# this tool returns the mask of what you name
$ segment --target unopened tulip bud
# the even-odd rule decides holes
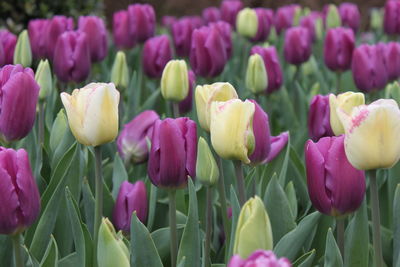
[[[30,19],[28,25],[28,30],[31,47],[32,53],[34,58],[38,59],[43,58],[46,56],[46,45],[45,38],[43,38],[46,32],[46,28],[50,20],[46,19]]]
[[[293,22],[295,13],[298,12],[295,10],[301,9],[301,6],[296,4],[292,4],[290,5],[286,5],[281,7],[277,9],[275,16],[274,24],[275,26],[276,32],[279,34],[289,28],[293,26]]]
[[[256,8],[255,11],[257,15],[258,20],[257,31],[256,35],[251,39],[251,41],[256,42],[265,41],[267,38],[273,25],[273,12],[271,9],[263,8]]]
[[[179,102],[179,113],[182,114],[190,112],[192,110],[193,102],[193,94],[194,88],[196,81],[196,77],[193,71],[189,70],[188,74],[189,82],[189,90],[188,94],[186,98]]]
[[[24,67],[28,67],[31,65],[32,61],[32,55],[28,32],[29,31],[25,30],[20,33],[15,49],[14,54],[14,64],[20,64],[24,66]]]
[[[130,25],[129,27],[130,33],[136,38],[138,42],[142,42],[146,41],[150,37],[154,36],[156,19],[155,14],[154,8],[149,4],[133,4],[128,6],[129,21]]]
[[[169,39],[167,35],[158,35],[160,36],[153,37],[147,40],[144,45],[143,49],[142,64],[144,72],[146,75],[152,78],[160,78],[162,74],[163,70],[166,65],[172,58],[172,52]]]
[[[324,27],[322,18],[317,18],[315,21],[315,29],[316,37],[319,41],[320,40],[323,38],[324,31]]]
[[[259,54],[254,54],[249,57],[247,69],[246,74],[246,87],[250,89],[250,91],[256,94],[263,92],[264,92],[268,85],[268,78],[264,62],[262,58]]]
[[[345,71],[350,69],[353,52],[355,45],[355,40],[353,30],[346,28],[339,27],[335,28],[329,29],[326,35],[324,45],[324,59],[325,63],[330,70],[335,71]]]
[[[238,33],[243,36],[248,38],[252,38],[256,35],[258,27],[258,20],[256,12],[253,9],[249,8],[243,8],[238,14],[236,20],[236,28]]]
[[[40,100],[44,100],[50,93],[52,90],[53,86],[52,75],[49,63],[47,59],[45,60],[41,60],[36,71],[35,78],[35,79],[40,87],[39,98]]]
[[[381,43],[376,44],[381,50],[386,68],[389,80],[397,80],[400,76],[400,43],[396,42],[390,42],[385,44]]]
[[[4,61],[2,65],[0,65],[0,67],[4,65],[5,64],[13,64],[13,62],[14,52],[16,47],[17,39],[16,35],[15,35],[7,30],[0,30],[0,45],[3,49],[3,53],[0,57],[4,57]]]
[[[54,16],[53,18],[49,20],[46,26],[46,29],[43,37],[45,41],[46,49],[46,56],[48,59],[53,60],[54,55],[57,41],[59,36],[63,33],[67,31],[72,31],[74,27],[73,19],[63,16]]]
[[[400,104],[400,86],[398,82],[397,81],[388,85],[385,89],[386,93],[389,97],[393,99],[399,104]]]
[[[119,89],[125,89],[128,87],[129,81],[129,71],[126,59],[126,54],[122,51],[118,51],[115,58],[111,71],[111,82]]]
[[[234,0],[230,1],[222,1],[220,9],[221,9],[221,17],[223,21],[227,22],[233,27],[235,27],[238,13],[243,8],[243,4],[242,1],[238,0]]]
[[[196,178],[204,185],[208,186],[212,186],[216,184],[218,180],[219,176],[219,170],[213,155],[207,143],[204,138],[200,137],[198,144],[197,156],[196,167]]]
[[[299,65],[305,62],[310,58],[312,50],[312,45],[310,35],[307,28],[302,27],[300,26],[290,28],[286,31],[284,45],[284,56],[286,61],[291,64]]]
[[[398,15],[400,11],[400,2],[396,1],[386,1],[386,3],[384,9],[384,20],[383,24],[384,28],[384,32],[389,35],[396,35],[400,33],[400,22],[399,15]]]
[[[285,258],[279,258],[275,255],[273,251],[269,250],[257,250],[252,253],[247,258],[243,259],[238,255],[234,255],[230,260],[227,267],[246,267],[250,266],[255,267],[292,267],[292,266],[289,260]]]
[[[189,88],[188,72],[186,62],[183,60],[170,60],[165,67],[162,74],[161,81],[161,93],[164,99],[179,102],[186,98],[188,94]]]
[[[92,62],[97,62],[103,60],[107,56],[108,50],[108,44],[107,33],[104,21],[100,17],[94,16],[80,16],[79,18],[78,29],[81,31],[86,33],[88,40],[89,49]]]
[[[202,12],[202,16],[206,23],[215,22],[219,21],[221,17],[221,15],[220,10],[216,7],[207,7],[209,8],[205,8]]]
[[[341,25],[341,20],[340,15],[338,9],[334,4],[330,4],[328,7],[328,11],[326,17],[326,26],[327,28],[331,28],[340,27]]]
[[[358,30],[360,25],[361,19],[361,17],[360,12],[357,5],[352,3],[341,3],[339,7],[339,11],[342,23],[342,25],[351,28],[355,34]]]
[[[329,136],[333,136],[334,134],[331,127],[330,120],[330,115],[329,96],[327,95],[325,96],[321,95],[317,95],[312,98],[310,105],[308,117],[308,123],[309,135],[313,141],[317,141],[322,137]]]
[[[375,30],[376,31],[382,28],[383,22],[383,11],[382,9],[374,8],[371,11],[370,18],[370,22],[371,28]]]
[[[115,44],[118,49],[129,49],[135,46],[137,39],[136,41],[136,36],[128,29],[130,29],[129,18],[129,14],[127,10],[122,10],[115,12],[113,15],[113,28],[112,26],[113,39]]]

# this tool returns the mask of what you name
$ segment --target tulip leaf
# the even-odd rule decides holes
[[[200,265],[200,253],[201,255],[199,222],[197,198],[195,188],[192,179],[188,179],[189,203],[188,215],[186,224],[183,232],[181,241],[179,247],[177,262],[180,262],[183,257],[186,258],[185,262],[185,266],[195,267]]]
[[[59,260],[58,265],[58,267],[65,267],[78,266],[77,262],[79,261],[77,259],[78,257],[76,252],[74,252]]]
[[[288,137],[288,141],[286,146],[286,150],[284,159],[279,176],[279,178],[278,180],[282,187],[283,186],[286,184],[286,177],[288,166],[289,158],[290,154],[291,140],[290,134]]]
[[[5,266],[12,266],[12,259],[13,259],[10,255],[14,254],[13,253],[13,249],[11,240],[11,236],[5,235],[0,235],[0,262]]]
[[[291,210],[293,215],[293,219],[295,219],[297,216],[298,209],[298,205],[296,193],[292,180],[286,185],[285,189],[285,193],[287,197],[290,207]]]
[[[311,234],[315,229],[320,218],[320,212],[314,212],[305,217],[298,225],[295,229],[285,235],[281,239],[276,245],[274,249],[277,256],[282,257],[286,257],[292,261],[296,258],[304,245],[309,238]]]
[[[306,177],[305,172],[305,168],[303,162],[299,157],[299,156],[292,146],[290,152],[290,157],[291,161],[290,162],[293,166],[295,168],[293,168],[296,174],[293,179],[294,187],[296,188],[296,192],[298,196],[299,200],[301,206],[306,207],[309,202],[310,202],[307,187]]]
[[[345,266],[353,267],[360,266],[368,266],[368,252],[369,238],[368,217],[366,204],[366,200],[364,200],[361,206],[355,214],[349,224],[345,232],[345,245],[344,262]]]
[[[155,216],[155,212],[157,201],[157,187],[150,183],[150,190],[149,203],[149,207],[147,224],[147,228],[151,231],[153,226]]]
[[[231,222],[232,220],[230,239],[229,249],[229,253],[226,256],[226,261],[232,257],[233,253],[235,236],[236,234],[236,229],[240,212],[241,208],[237,197],[233,185],[231,185],[230,192],[230,196],[232,211],[232,215]]]
[[[179,262],[177,266],[178,267],[184,267],[185,266],[186,258],[184,255]]]
[[[398,267],[400,267],[400,185],[399,183],[396,187],[395,193],[393,201],[393,228],[394,226],[393,233],[393,266]]]
[[[113,183],[112,190],[112,195],[114,199],[116,199],[118,195],[119,189],[122,182],[128,180],[128,175],[123,162],[117,152],[114,157],[113,170],[112,179]]]
[[[293,267],[311,267],[314,260],[316,254],[316,250],[314,249],[304,254],[300,257],[294,262],[293,263]]]
[[[162,261],[166,263],[170,261],[170,231],[169,227],[164,227],[166,228],[161,228],[151,233],[151,236],[157,249],[159,255]],[[180,240],[183,232],[184,225],[178,223],[177,228],[177,239]]]
[[[135,266],[162,267],[163,265],[152,238],[146,227],[143,225],[137,217],[136,212],[133,212],[131,219],[131,233],[130,235],[131,239],[130,260],[131,266]]]
[[[50,241],[48,245],[44,255],[41,264],[40,262],[40,267],[54,267],[58,266],[58,250],[56,242],[53,236],[51,236]]]
[[[140,107],[138,111],[139,114],[141,112],[148,109],[152,109],[154,106],[157,100],[161,93],[161,91],[162,90],[158,89],[152,93]]]
[[[329,228],[328,231],[326,240],[325,255],[324,263],[324,267],[342,267],[343,265],[342,257],[332,232],[331,228]],[[358,265],[361,266],[369,266],[367,265]]]
[[[82,196],[84,211],[84,216],[86,224],[88,227],[91,233],[93,233],[94,222],[94,218],[95,200],[90,188],[88,181],[85,177],[83,180]]]
[[[325,254],[326,238],[328,229],[334,227],[335,223],[335,221],[334,217],[330,216],[320,213],[320,218],[317,226],[316,227],[315,237],[312,242],[311,246],[312,248],[316,248],[316,259],[322,259]]]

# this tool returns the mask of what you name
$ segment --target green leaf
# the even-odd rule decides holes
[[[291,138],[289,134],[288,141],[286,146],[286,150],[284,159],[281,170],[279,175],[279,179],[278,179],[281,186],[284,186],[286,182],[286,176],[288,167],[289,157],[290,156]]]
[[[334,236],[333,236],[331,228],[329,228],[327,235],[326,241],[325,256],[324,263],[324,267],[342,267],[343,265],[342,257],[339,249],[336,243]]]
[[[85,221],[91,233],[93,233],[94,222],[94,218],[95,200],[90,188],[88,181],[85,177],[83,181],[82,195],[84,211],[84,215]]]
[[[233,253],[234,243],[236,231],[236,228],[241,208],[233,186],[231,184],[230,193],[230,199],[232,210],[232,215],[231,222],[232,220],[231,231],[230,241],[229,248],[229,252],[227,256],[226,254],[226,261],[228,260],[232,257]]]
[[[41,264],[40,262],[40,267],[54,267],[58,266],[58,250],[56,242],[53,236],[51,236],[50,241],[48,245],[44,255]]]
[[[162,90],[158,89],[152,93],[143,104],[140,108],[138,112],[139,113],[143,111],[148,109],[152,109],[158,98],[161,93],[161,91]]]
[[[58,263],[58,267],[67,267],[78,266],[77,254],[75,251],[67,256],[61,259],[60,260]]]
[[[151,233],[151,236],[157,249],[158,253],[160,257],[164,263],[170,262],[170,231],[169,227],[164,227],[166,228],[161,228]],[[180,240],[183,232],[184,225],[178,223],[177,228],[177,239]]]
[[[157,202],[157,187],[150,183],[150,189],[149,204],[149,208],[147,224],[147,228],[151,231],[153,226],[155,215],[156,206]]]
[[[185,226],[180,244],[178,254],[177,261],[179,263],[184,256],[186,258],[185,262],[185,266],[193,267],[200,266],[200,256],[201,252],[199,222],[198,211],[197,198],[195,188],[192,179],[188,179],[189,203],[189,208],[187,221]]]
[[[124,164],[117,152],[114,157],[113,170],[112,179],[113,183],[112,190],[112,195],[114,199],[116,199],[119,191],[120,186],[122,182],[128,180],[128,175],[125,168]]]
[[[131,251],[130,260],[131,266],[163,267],[163,265],[152,238],[146,227],[141,223],[137,217],[136,212],[133,212],[131,220]]]
[[[314,249],[304,254],[300,257],[294,262],[293,263],[293,267],[311,267],[314,260],[316,254],[316,250]]]
[[[400,267],[400,185],[399,183],[396,187],[395,195],[393,201],[393,227],[394,225],[393,234],[393,266],[398,267]]]
[[[185,266],[186,258],[187,257],[183,256],[177,266],[178,267],[184,267]]]
[[[11,240],[11,236],[5,235],[0,235],[0,262],[5,266],[12,266],[12,261],[13,257],[10,256],[13,254],[13,249]]]
[[[292,181],[291,181],[286,185],[285,189],[285,193],[287,197],[290,207],[291,210],[293,215],[293,219],[297,218],[298,209],[298,205],[296,193],[295,188]]]

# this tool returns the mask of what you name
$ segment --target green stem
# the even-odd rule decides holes
[[[375,267],[383,267],[382,246],[381,241],[380,224],[380,220],[379,201],[377,184],[376,179],[376,170],[372,170],[369,172],[370,178],[370,190],[371,206],[373,230],[373,245],[374,249]]]
[[[177,255],[178,246],[177,237],[176,214],[176,200],[175,195],[176,191],[172,189],[168,191],[169,197],[169,213],[170,233],[170,239],[171,245],[170,243],[171,263],[171,267],[176,267]]]
[[[42,147],[44,143],[44,114],[45,116],[44,109],[44,102],[40,100],[39,103],[39,123],[38,128],[39,126],[38,133],[39,143]]]
[[[343,260],[344,258],[344,218],[336,218],[336,227],[337,241],[339,249],[341,253]]]
[[[21,248],[22,248],[20,241],[20,233],[13,235],[12,238],[13,247],[14,251],[15,267],[24,267],[24,261],[22,256],[22,252]]]
[[[97,266],[97,253],[98,233],[102,217],[103,203],[103,190],[102,167],[102,155],[101,146],[96,146],[95,148],[94,146],[95,156],[95,206],[94,229],[94,241],[95,247],[94,252],[94,261],[95,265],[93,266]]]
[[[237,183],[239,195],[239,201],[241,206],[243,206],[246,200],[245,187],[243,173],[242,165],[241,161],[234,161],[235,173],[236,173]]]
[[[171,102],[173,112],[173,116],[176,118],[180,117],[179,107],[179,103],[174,101]]]
[[[341,74],[342,74],[340,71],[336,73],[336,94],[339,94],[341,91]]]
[[[207,189],[206,204],[207,202],[206,213],[206,227],[205,246],[204,259],[205,263],[205,267],[210,267],[211,265],[210,250],[211,244],[212,224],[212,187],[208,186]]]
[[[222,163],[222,159],[218,156],[218,166],[220,174],[218,181],[218,190],[221,208],[221,212],[223,224],[223,228],[225,233],[226,241],[225,251],[225,255],[228,255],[230,242],[230,224],[228,218],[227,211],[228,213],[227,205],[225,189],[224,176]]]

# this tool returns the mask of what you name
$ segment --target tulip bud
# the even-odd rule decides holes
[[[122,11],[115,12],[113,15],[113,39],[116,46],[120,49],[129,49],[135,46],[136,42],[136,37],[129,29],[129,16],[128,11],[124,10],[120,10]]]
[[[291,5],[288,5],[278,8],[276,12],[274,25],[277,32],[279,34],[283,31],[293,26],[294,16],[297,10],[302,8],[298,5],[294,4]]]
[[[255,145],[255,140],[253,132],[253,118],[255,110],[255,105],[247,100],[243,102],[239,99],[232,99],[226,102],[211,102],[210,119],[210,129],[211,141],[215,151],[221,158],[239,160],[246,164],[250,163],[249,155],[253,153]]]
[[[72,18],[68,18],[64,16],[55,16],[51,19],[50,19],[46,27],[45,33],[43,37],[45,41],[46,47],[46,57],[51,60],[53,60],[53,58],[58,38],[64,32],[73,30],[74,25],[73,20]]]
[[[148,169],[148,174],[150,179],[153,184],[159,187],[175,189],[185,187],[189,176],[193,179],[196,177],[197,140],[196,123],[188,118],[180,118],[174,119],[169,118],[162,120],[157,120],[154,125],[153,133],[151,141],[151,148],[149,156]]]
[[[312,47],[310,36],[307,28],[302,27],[298,25],[297,27],[293,27],[287,30],[285,35],[284,48],[284,56],[286,61],[291,64],[299,65],[305,62],[310,58]]]
[[[221,16],[220,10],[216,7],[207,7],[209,8],[205,8],[202,12],[202,16],[204,20],[205,20],[207,24],[211,22],[216,22],[220,20]]]
[[[65,92],[61,93],[61,99],[66,110],[70,128],[77,141],[86,146],[98,146],[113,141],[118,133],[118,107],[120,94],[116,89],[113,83],[91,83],[82,88],[73,90],[71,95]]]
[[[381,168],[389,168],[396,164],[400,156],[400,139],[398,138],[400,134],[400,112],[397,102],[391,99],[380,99],[368,105],[363,105],[353,108],[350,116],[338,108],[337,112],[345,130],[345,149],[347,157],[351,164],[356,168],[360,170],[369,170]]]
[[[113,211],[113,221],[117,229],[128,233],[130,232],[131,218],[132,213],[136,212],[138,218],[142,223],[146,223],[147,218],[148,202],[146,188],[144,181],[138,181],[133,184],[127,181],[123,181],[120,187],[118,195],[115,204]]]
[[[171,30],[173,23],[175,23],[177,20],[177,18],[173,16],[164,15],[163,17],[162,15],[161,22],[162,26],[166,27],[167,29]]]
[[[99,267],[107,267],[111,266],[126,267],[130,267],[130,259],[129,250],[125,244],[123,240],[123,236],[120,232],[116,233],[114,228],[111,222],[107,218],[103,218],[100,226],[98,235],[97,254],[97,260]]]
[[[90,55],[92,62],[97,62],[103,60],[107,55],[108,50],[107,33],[105,25],[103,20],[96,16],[80,16],[79,18],[78,29],[81,31],[86,33],[88,40]]]
[[[377,31],[381,29],[383,24],[383,20],[382,18],[384,17],[382,9],[374,8],[371,11],[370,18],[370,22],[371,28]]]
[[[195,98],[197,111],[197,115],[201,128],[209,133],[210,129],[210,114],[211,106],[212,102],[217,101],[227,101],[233,99],[237,99],[238,97],[235,88],[231,84],[227,83],[223,83],[219,82],[220,83],[216,83],[209,85],[197,86],[195,90]]]
[[[270,148],[271,146],[270,152],[267,157],[262,163],[263,164],[269,163],[270,162],[275,159],[286,145],[288,141],[289,137],[289,132],[284,132],[277,136],[271,136],[270,141]]]
[[[386,1],[386,3],[384,9],[384,20],[383,24],[384,28],[384,32],[389,35],[396,35],[400,33],[400,20],[398,15],[400,11],[400,2],[396,1]]]
[[[49,23],[49,19],[31,19],[33,20],[29,20],[28,26],[28,30],[31,47],[32,53],[34,58],[38,59],[43,58],[46,56],[46,45],[45,38],[43,38],[46,32],[46,28]]]
[[[1,95],[0,104],[0,129],[1,139],[7,142],[22,139],[30,132],[34,124],[36,113],[36,107],[40,88],[35,80],[33,71],[29,68],[24,68],[20,65],[7,65],[0,69],[0,91]]]
[[[148,76],[152,78],[157,78],[161,77],[163,70],[165,66],[172,58],[172,52],[169,40],[167,35],[161,35],[149,39],[145,42],[143,50],[142,63],[144,73]]]
[[[355,34],[358,30],[360,25],[361,19],[360,11],[359,10],[357,5],[352,3],[341,3],[339,7],[339,11],[341,19],[342,25],[351,28]]]
[[[188,72],[186,62],[183,60],[170,60],[165,67],[162,73],[161,82],[161,93],[164,99],[168,100],[177,101],[181,101],[187,97],[189,89]]]
[[[337,8],[334,4],[329,4],[327,13],[326,18],[326,28],[331,28],[340,27],[341,25],[341,20],[339,12]]]
[[[38,189],[34,179],[27,152],[23,149],[19,149],[17,150],[0,147],[0,168],[1,172],[0,179],[0,187],[2,190],[2,194],[0,194],[0,200],[2,204],[2,208],[0,212],[0,234],[4,234],[13,235],[21,232],[32,224],[36,219],[40,212],[40,197]]]
[[[264,62],[262,58],[259,54],[254,54],[249,57],[247,69],[246,74],[246,87],[250,89],[250,91],[256,94],[263,92],[267,87],[268,85],[268,78]]]
[[[227,267],[245,267],[249,266],[260,267],[290,267],[292,266],[289,260],[285,258],[277,258],[273,251],[267,250],[257,250],[250,254],[250,255],[247,259],[243,259],[238,255],[234,255],[230,260]]]
[[[125,162],[141,163],[147,160],[149,151],[148,152],[147,140],[151,139],[153,132],[153,126],[156,120],[160,119],[158,115],[154,110],[146,110],[138,115],[131,121],[124,125],[123,129],[118,137],[117,142],[117,146],[119,154],[124,161]]]
[[[129,22],[130,25],[129,29],[132,35],[135,36],[138,42],[143,42],[150,38],[150,37],[154,36],[156,19],[154,10],[152,6],[148,4],[133,4],[128,6]]]
[[[252,38],[256,36],[258,25],[258,18],[256,13],[254,9],[248,8],[243,8],[238,14],[236,20],[236,26],[237,32],[241,35],[245,37]]]
[[[15,63],[13,64],[20,64],[24,66],[24,67],[28,67],[31,65],[32,61],[32,53],[27,30],[25,30],[20,33],[15,49],[13,62]]]
[[[322,137],[329,136],[333,136],[334,134],[331,127],[330,122],[330,115],[329,96],[327,95],[325,96],[321,95],[317,95],[312,98],[310,105],[308,117],[308,123],[309,135],[313,141],[317,141]]]
[[[379,43],[381,44],[377,44],[379,50],[380,48],[383,55],[383,57],[387,72],[389,80],[395,80],[400,77],[400,43],[396,42],[390,42],[386,44]]]
[[[299,25],[308,29],[309,34],[312,41],[314,42],[316,39],[316,21],[319,17],[319,15],[314,13],[307,16],[301,18],[300,21]]]
[[[239,254],[239,257],[246,258],[253,252],[260,249],[267,250],[271,250],[273,247],[273,237],[269,217],[262,201],[257,195],[253,198],[250,198],[243,206],[240,212],[236,228],[233,252],[235,254]]]
[[[192,108],[193,102],[193,92],[196,81],[196,77],[193,71],[189,70],[188,74],[189,82],[189,89],[188,94],[186,98],[179,102],[179,113],[182,114],[190,112]]]
[[[232,30],[230,24],[223,21],[219,21],[215,23],[210,23],[208,26],[216,28],[219,32],[221,36],[225,46],[227,58],[229,59],[231,57],[232,53]]]
[[[324,59],[325,63],[330,70],[335,71],[345,71],[351,68],[351,64],[352,56],[355,44],[355,40],[353,30],[340,27],[336,28],[329,29],[326,35],[324,46]]]
[[[264,41],[266,40],[270,32],[270,30],[273,25],[273,11],[269,9],[263,8],[256,8],[254,9],[257,15],[257,19],[258,21],[257,26],[257,30],[256,35],[250,40],[254,42]]]
[[[335,135],[337,136],[345,133],[343,126],[338,116],[337,112],[337,108],[338,108],[347,114],[351,114],[352,109],[357,106],[363,105],[365,104],[364,93],[345,92],[347,93],[340,94],[336,96],[332,94],[329,95],[330,117],[330,125]]]
[[[52,91],[53,85],[52,76],[50,66],[48,61],[47,59],[45,60],[41,60],[39,64],[35,75],[35,79],[40,87],[39,98],[40,100],[44,100],[50,93]]]
[[[219,170],[213,155],[207,143],[204,138],[200,137],[198,144],[197,156],[196,167],[196,172],[197,178],[203,185],[208,186],[212,186],[216,184],[218,180],[219,176]]]
[[[343,135],[336,137],[325,137],[314,143],[310,140],[307,141],[305,149],[305,158],[306,164],[308,189],[310,198],[315,208],[322,213],[333,216],[342,216],[357,210],[364,198],[365,190],[365,177],[364,172],[356,169],[351,165],[346,156],[344,142],[345,137]]]
[[[226,1],[222,1],[220,9],[221,9],[221,17],[223,21],[227,22],[233,27],[235,27],[238,13],[243,8],[243,4],[240,0],[236,0],[228,1],[226,0]]]
[[[5,64],[13,64],[13,61],[14,53],[17,41],[17,37],[13,34],[10,32],[6,30],[0,30],[0,47],[2,44],[4,60],[3,65],[0,65],[0,67],[4,65]]]
[[[173,38],[175,49],[177,55],[183,57],[189,56],[191,47],[192,33],[193,31],[196,27],[192,19],[188,17],[186,17],[178,20],[172,24],[171,31],[172,36]]]
[[[398,82],[397,81],[390,84],[385,88],[386,92],[386,96],[387,95],[391,98],[395,100],[399,105],[400,101],[400,86]]]
[[[322,18],[317,18],[315,22],[316,36],[318,40],[321,40],[323,37],[324,31],[324,27],[323,23]]]
[[[120,51],[118,51],[115,58],[111,71],[111,82],[114,83],[117,88],[121,90],[121,89],[125,89],[128,87],[129,81],[129,71],[126,59],[126,56],[124,52]]]

